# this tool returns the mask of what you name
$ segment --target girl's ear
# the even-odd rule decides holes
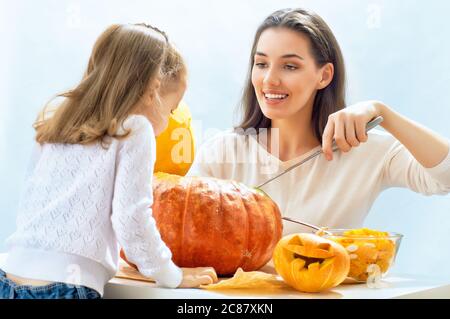
[[[331,82],[333,78],[334,74],[334,65],[331,63],[327,63],[319,70],[321,78],[318,84],[317,90],[318,88],[318,90],[326,88]]]
[[[155,98],[158,94],[160,89],[161,83],[160,79],[156,78],[156,79],[151,80],[147,86],[146,90],[144,94],[145,98],[148,99],[147,102],[154,100]]]

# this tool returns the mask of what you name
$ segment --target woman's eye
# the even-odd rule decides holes
[[[255,63],[255,66],[259,68],[263,68],[267,65],[265,63],[257,62],[259,63]]]
[[[287,64],[286,66],[285,64],[285,69],[290,70],[294,70],[298,69],[298,67],[294,65]]]

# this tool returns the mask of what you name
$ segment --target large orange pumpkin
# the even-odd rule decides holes
[[[331,240],[312,234],[304,233],[285,236],[277,245],[274,251],[273,260],[275,268],[284,281],[296,289],[303,292],[318,292],[329,289],[338,285],[344,281],[349,271],[350,265],[350,258],[347,252],[343,246]]]
[[[155,174],[153,189],[154,193],[153,214],[163,240],[172,252],[173,261],[180,267],[213,267],[219,275],[232,275],[239,267],[246,271],[251,271],[259,269],[271,259],[273,251],[282,234],[282,225],[280,212],[278,206],[267,195],[260,191],[236,182],[205,177],[184,177],[162,173]]]

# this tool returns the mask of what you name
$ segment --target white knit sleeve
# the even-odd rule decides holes
[[[112,217],[113,228],[117,239],[129,261],[135,264],[143,275],[155,279],[158,285],[173,288],[178,287],[182,280],[182,271],[171,260],[172,256],[171,252],[162,240],[152,214],[151,206],[153,202],[152,187],[153,170],[155,158],[155,138],[151,124],[143,116],[134,116],[127,119],[125,128],[131,128],[130,136],[123,140],[120,146],[117,161],[113,200]]]
[[[383,181],[384,187],[404,187],[425,195],[445,195],[450,193],[450,151],[444,159],[439,164],[432,168],[424,168],[399,141],[395,141],[387,152],[385,158],[383,176]]]

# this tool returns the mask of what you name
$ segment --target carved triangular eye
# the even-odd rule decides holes
[[[302,256],[304,255],[304,248],[302,246],[298,245],[287,245],[283,248],[295,254]]]
[[[331,247],[332,246],[328,243],[320,243],[317,247],[320,249],[327,251],[330,251]]]
[[[301,238],[299,237],[301,236],[295,236],[289,241],[289,245],[293,245],[304,246],[304,244]]]

